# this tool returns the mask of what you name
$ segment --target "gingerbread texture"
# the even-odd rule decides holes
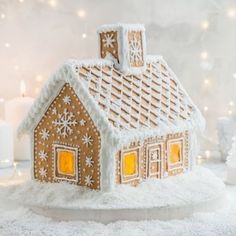
[[[205,122],[200,111],[190,98],[177,77],[161,56],[146,56],[145,28],[141,25],[104,25],[98,29],[100,59],[92,60],[69,60],[58,69],[43,88],[38,98],[19,128],[19,134],[30,133],[32,140],[32,177],[43,182],[59,182],[64,181],[97,190],[104,191],[111,191],[119,184],[128,184],[136,186],[147,178],[160,179],[181,174],[192,170],[198,153],[197,134],[204,129]]]

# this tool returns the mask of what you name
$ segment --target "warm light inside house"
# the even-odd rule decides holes
[[[136,174],[137,168],[137,152],[132,152],[124,154],[123,161],[123,172],[125,176],[133,175]]]
[[[181,158],[181,144],[179,143],[173,143],[171,144],[170,145],[170,151],[169,156],[170,154],[169,159],[171,164],[176,164],[174,163],[180,162]]]
[[[21,80],[20,87],[20,92],[22,97],[24,97],[26,92],[26,88],[24,80]]]
[[[72,151],[59,150],[58,153],[58,170],[60,174],[71,175],[75,175],[75,153],[76,152]]]

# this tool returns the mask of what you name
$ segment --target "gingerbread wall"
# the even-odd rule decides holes
[[[146,139],[143,143],[137,142],[132,143],[126,147],[124,147],[122,151],[117,152],[116,157],[116,183],[119,184],[124,183],[128,183],[132,185],[136,185],[141,182],[142,179],[146,179],[150,177],[158,178],[162,178],[179,174],[183,172],[188,169],[189,163],[189,155],[188,150],[189,146],[188,139],[188,131],[181,133],[170,134],[165,136],[159,137],[154,137]],[[130,150],[136,150],[139,149],[139,175],[128,180],[123,178],[122,173],[122,154]],[[168,143],[173,141],[179,141],[183,143],[181,151],[183,155],[182,163],[178,163],[172,166],[168,162]],[[158,170],[154,170],[154,174],[150,173],[150,169],[156,166],[150,162],[149,153],[150,150],[160,150],[160,166]]]
[[[65,84],[58,95],[51,104],[35,129],[34,134],[34,168],[33,172],[35,179],[47,182],[57,182],[64,180],[83,186],[86,186],[93,189],[100,189],[100,150],[101,144],[100,135],[89,115],[86,110],[69,84]],[[76,151],[76,178],[73,176],[63,176],[63,174],[59,174],[57,170],[56,157],[57,148],[68,150]]]

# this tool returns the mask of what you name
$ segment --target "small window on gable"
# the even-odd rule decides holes
[[[139,160],[140,162],[140,156],[139,158],[140,153],[140,149],[139,147],[131,149],[122,151],[121,154],[121,167],[120,165],[121,173],[121,181],[122,183],[131,182],[135,180],[139,179],[140,175],[140,171],[139,169],[140,165]]]
[[[54,147],[54,173],[55,179],[59,180],[78,181],[78,148],[76,148],[68,146],[55,144]]]

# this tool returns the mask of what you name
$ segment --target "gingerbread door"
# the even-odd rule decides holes
[[[148,144],[146,148],[147,148],[147,170],[147,177],[152,177],[161,178],[163,174],[162,168],[163,164],[164,154],[164,143],[156,143],[154,144]]]

